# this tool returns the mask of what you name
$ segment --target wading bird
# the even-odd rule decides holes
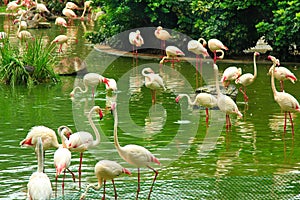
[[[219,58],[224,58],[222,57],[217,57],[217,53],[220,52],[221,52],[224,57],[224,51],[223,53],[222,49],[227,50],[229,49],[219,40],[217,39],[210,39],[208,42],[208,47],[214,54],[214,63],[216,63],[216,60]]]
[[[69,40],[68,36],[64,35],[59,35],[55,37],[55,39],[50,43],[52,44],[54,43],[59,44],[59,48],[58,51],[59,53],[63,52],[62,49],[63,44],[68,42],[68,38]]]
[[[67,148],[71,151],[80,152],[80,160],[78,174],[79,172],[79,178],[78,176],[79,182],[79,188],[81,188],[81,171],[83,155],[83,152],[87,150],[92,147],[97,146],[100,142],[100,135],[92,119],[92,114],[95,112],[99,114],[101,120],[103,116],[101,108],[98,106],[93,106],[93,108],[89,111],[88,118],[89,123],[93,130],[96,137],[96,140],[94,140],[92,134],[88,132],[82,131],[77,132],[70,135],[69,139],[67,140],[66,141]]]
[[[155,31],[154,34],[155,35],[157,39],[161,40],[161,49],[163,53],[162,52],[162,56],[164,56],[164,52],[166,48],[166,40],[169,40],[171,37],[172,39],[172,37],[169,32],[165,30],[160,26],[158,26]]]
[[[192,40],[188,42],[188,47],[187,45],[188,50],[196,54],[196,69],[198,72],[198,61],[200,61],[200,67],[202,70],[202,60],[199,55],[202,54],[204,58],[209,56],[209,55],[206,48],[204,46],[206,45],[206,41],[202,38],[199,38],[197,42],[197,40]]]
[[[178,47],[174,46],[170,46],[166,47],[166,56],[165,56],[160,60],[160,64],[162,64],[167,61],[164,60],[167,59],[172,58],[171,63],[172,61],[172,66],[174,66],[175,59],[174,58],[178,56],[185,56],[185,55]],[[179,61],[178,59],[177,62]]]
[[[217,104],[220,110],[226,114],[226,129],[228,129],[231,125],[229,114],[236,114],[241,118],[243,116],[239,110],[235,102],[228,96],[221,93],[219,85],[218,76],[218,67],[215,63],[214,65],[214,69],[216,85],[217,93]]]
[[[221,80],[224,87],[228,87],[228,86],[230,83],[230,81],[234,81],[241,76],[242,72],[242,69],[240,68],[234,67],[236,66],[233,66],[226,68],[223,73]]]
[[[98,185],[96,186],[92,184],[89,184],[86,189],[84,193],[82,194],[80,199],[84,199],[87,194],[88,191],[91,187],[95,189],[95,190],[99,190],[103,183],[103,193],[102,200],[105,200],[105,190],[106,182],[107,180],[111,180],[113,185],[115,197],[115,200],[117,199],[117,195],[116,188],[114,183],[114,179],[124,173],[130,175],[131,175],[131,172],[127,169],[122,167],[121,165],[114,161],[106,160],[100,160],[95,166],[94,171],[96,176],[98,180]]]
[[[51,199],[52,191],[51,183],[49,177],[43,172],[44,168],[44,162],[43,147],[42,138],[38,136],[37,141],[36,149],[38,160],[38,166],[37,171],[32,174],[27,185],[28,190],[27,193],[28,198],[33,200],[40,199],[47,200]]]
[[[149,151],[145,148],[141,146],[132,144],[127,145],[122,147],[119,143],[117,131],[118,127],[118,123],[117,106],[115,102],[113,105],[112,103],[112,108],[114,116],[114,143],[117,150],[120,156],[121,157],[127,162],[132,165],[136,166],[138,169],[138,186],[137,190],[136,199],[138,199],[138,197],[140,190],[140,167],[146,167],[152,170],[155,174],[148,196],[149,200],[151,195],[152,189],[153,187],[158,174],[158,171],[151,167],[149,163],[156,163],[160,165],[160,163],[156,157]]]
[[[242,75],[235,80],[236,85],[237,84],[241,84],[242,85],[239,89],[241,93],[242,93],[244,97],[244,101],[247,102],[248,102],[248,97],[246,93],[246,87],[252,84],[256,78],[257,76],[257,71],[256,60],[256,56],[259,56],[259,54],[258,52],[254,52],[253,59],[254,74],[248,73]]]
[[[137,57],[138,54],[137,49],[137,47],[141,47],[144,43],[144,41],[139,30],[134,31],[136,32],[130,32],[129,35],[129,41],[132,46],[133,51],[133,55],[134,53]]]

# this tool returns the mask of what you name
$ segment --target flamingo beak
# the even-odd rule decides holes
[[[103,117],[103,114],[101,108],[99,111],[99,115],[100,121]]]
[[[180,99],[180,96],[176,97],[175,101],[177,102],[175,103],[178,103]]]
[[[123,173],[130,175],[131,175],[131,173],[128,169],[124,168],[123,169]]]
[[[109,80],[106,78],[104,78],[102,82],[105,83],[109,88]]]

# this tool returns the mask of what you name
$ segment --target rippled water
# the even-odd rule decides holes
[[[93,132],[87,122],[86,113],[94,105],[100,105],[105,114],[104,119],[93,118],[101,135],[101,144],[84,153],[82,184],[82,192],[87,184],[97,182],[94,173],[94,165],[101,159],[115,160],[133,172],[131,176],[122,176],[115,180],[120,199],[135,199],[137,170],[122,160],[116,151],[113,142],[113,117],[109,110],[111,101],[118,101],[119,127],[119,138],[121,145],[134,144],[145,146],[159,158],[161,166],[151,165],[160,171],[153,192],[152,199],[194,199],[198,198],[217,199],[232,199],[239,195],[245,199],[271,199],[294,198],[299,192],[299,131],[300,131],[298,114],[293,114],[295,127],[295,136],[292,138],[289,124],[286,134],[283,134],[284,115],[275,101],[270,86],[270,78],[267,74],[270,64],[258,64],[258,78],[248,89],[249,105],[244,105],[242,94],[238,94],[237,103],[244,116],[241,120],[235,116],[231,116],[233,126],[227,131],[225,127],[225,115],[218,110],[210,110],[210,120],[208,128],[205,122],[205,110],[190,107],[184,99],[177,105],[174,98],[181,93],[193,95],[196,88],[202,84],[213,83],[213,79],[210,60],[202,66],[208,76],[202,81],[195,73],[195,68],[188,62],[175,63],[174,68],[168,63],[162,66],[158,65],[158,60],[139,60],[139,65],[135,66],[134,60],[110,55],[86,47],[83,42],[81,47],[72,46],[71,51],[86,61],[90,72],[97,72],[117,80],[119,90],[116,95],[107,95],[102,84],[98,87],[93,100],[91,93],[84,95],[76,95],[72,102],[68,95],[75,85],[82,85],[81,77],[61,77],[62,83],[55,85],[39,85],[31,89],[21,87],[11,88],[1,84],[0,102],[0,133],[1,137],[0,154],[0,199],[25,199],[29,176],[36,170],[36,159],[32,148],[20,148],[19,144],[33,125],[45,125],[55,130],[61,125],[67,125],[75,131],[83,130]],[[167,91],[158,91],[156,104],[152,105],[150,91],[144,87],[141,71],[146,66],[151,67],[165,79]],[[70,175],[66,174],[65,199],[78,199],[80,195],[77,182],[73,183]],[[141,199],[146,198],[153,176],[152,170],[142,169]],[[53,164],[53,149],[46,152],[45,170],[55,187],[55,170]],[[285,83],[286,91],[300,99],[299,82],[295,84]],[[71,169],[77,175],[80,154],[73,152]],[[98,192],[90,190],[88,199],[101,199],[102,189]],[[252,72],[252,64],[235,63],[246,72]],[[114,199],[111,184],[108,180],[107,191],[107,199]],[[58,183],[57,198],[61,198],[61,176]],[[219,64],[220,72],[231,64]],[[299,70],[289,66],[299,78]],[[78,35],[82,34],[82,29],[78,29]]]

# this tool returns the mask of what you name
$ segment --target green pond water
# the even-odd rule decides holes
[[[244,116],[241,119],[231,115],[232,127],[227,131],[225,125],[225,114],[217,109],[210,109],[209,125],[205,126],[205,109],[189,107],[185,98],[178,105],[174,100],[179,93],[186,93],[193,96],[197,87],[214,84],[214,78],[212,68],[212,60],[203,61],[203,76],[196,73],[194,61],[160,65],[157,59],[138,60],[112,55],[94,49],[82,38],[85,28],[78,20],[74,25],[64,31],[79,39],[77,44],[69,43],[66,51],[63,56],[78,56],[86,61],[89,72],[96,72],[115,79],[118,84],[118,93],[111,95],[107,94],[103,85],[99,85],[93,99],[91,92],[75,95],[75,99],[71,100],[69,94],[75,86],[82,85],[81,77],[62,76],[60,84],[38,85],[30,89],[20,86],[13,88],[0,84],[0,137],[0,199],[26,199],[27,181],[38,166],[33,148],[20,148],[19,143],[34,125],[44,125],[55,130],[62,125],[68,125],[74,132],[82,130],[94,133],[87,121],[86,114],[94,104],[103,108],[104,116],[102,120],[95,116],[93,117],[101,136],[101,143],[84,153],[83,161],[82,190],[78,189],[78,182],[73,183],[70,174],[65,175],[65,199],[78,199],[88,184],[97,182],[94,172],[94,166],[99,160],[108,159],[117,161],[132,172],[131,176],[123,175],[115,179],[119,199],[135,199],[137,184],[137,169],[123,161],[119,156],[113,144],[113,117],[109,109],[110,103],[116,100],[118,104],[119,126],[119,139],[121,145],[136,144],[146,147],[160,160],[162,166],[150,165],[159,171],[151,199],[299,199],[300,135],[299,113],[293,114],[295,129],[295,134],[293,138],[288,120],[287,133],[283,133],[284,114],[274,100],[270,84],[270,78],[267,74],[272,62],[265,63],[266,54],[258,58],[258,77],[248,89],[249,103],[245,105],[241,92],[237,97],[237,104]],[[144,67],[150,67],[164,78],[167,91],[157,91],[157,102],[152,104],[150,90],[144,86],[144,79],[141,72]],[[140,199],[146,199],[154,173],[150,170],[144,167],[141,171],[141,186]],[[45,153],[45,170],[55,189],[55,169],[53,163],[54,148]],[[220,73],[228,66],[234,65],[242,68],[244,72],[253,73],[253,63],[224,63],[218,62]],[[300,100],[299,82],[294,83],[285,82],[285,90]],[[50,29],[36,30],[44,33],[46,39],[50,40],[60,33],[60,29],[54,26]],[[78,176],[79,153],[73,152],[70,169]],[[86,199],[102,199],[102,189],[95,191],[91,189]],[[107,181],[107,199],[114,199],[111,181]],[[57,197],[53,194],[53,199],[61,199],[61,186],[62,176],[59,176]],[[298,64],[286,66],[299,78]],[[2,27],[7,27],[8,19],[4,18]],[[12,33],[17,27],[10,27]],[[275,81],[276,85],[279,90],[279,82]],[[89,24],[87,28],[94,29]]]

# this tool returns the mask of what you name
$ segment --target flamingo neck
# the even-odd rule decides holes
[[[80,87],[78,86],[73,89],[72,93],[74,94],[76,91],[77,90],[78,90],[82,93],[86,93],[88,91],[88,87],[87,84],[84,84],[84,90]]]
[[[219,96],[221,94],[219,85],[218,76],[218,68],[216,64],[214,64],[214,69],[215,77],[216,85],[217,95]]]
[[[88,120],[95,134],[96,138],[97,139],[93,141],[93,146],[95,146],[99,144],[101,139],[100,136],[99,132],[94,123],[92,119],[92,114],[94,111],[94,109],[93,109],[89,112],[88,116]]]
[[[37,172],[38,172],[42,173],[44,169],[44,162],[43,147],[42,141],[40,137],[39,136],[38,141],[36,147],[37,157],[38,161],[38,165]]]
[[[257,75],[257,71],[256,58],[256,54],[254,53],[253,61],[254,65],[253,63],[254,67],[254,77],[255,79]]]
[[[277,93],[277,92],[274,81],[274,70],[276,63],[274,63],[271,67],[271,85],[274,96],[275,97]]]
[[[193,103],[189,95],[185,94],[181,94],[182,97],[186,97],[188,100],[189,105],[195,105],[197,100],[196,97]]]
[[[119,154],[120,154],[122,150],[120,145],[119,143],[117,130],[118,128],[118,117],[116,105],[113,111],[114,115],[114,143],[117,150]]]

